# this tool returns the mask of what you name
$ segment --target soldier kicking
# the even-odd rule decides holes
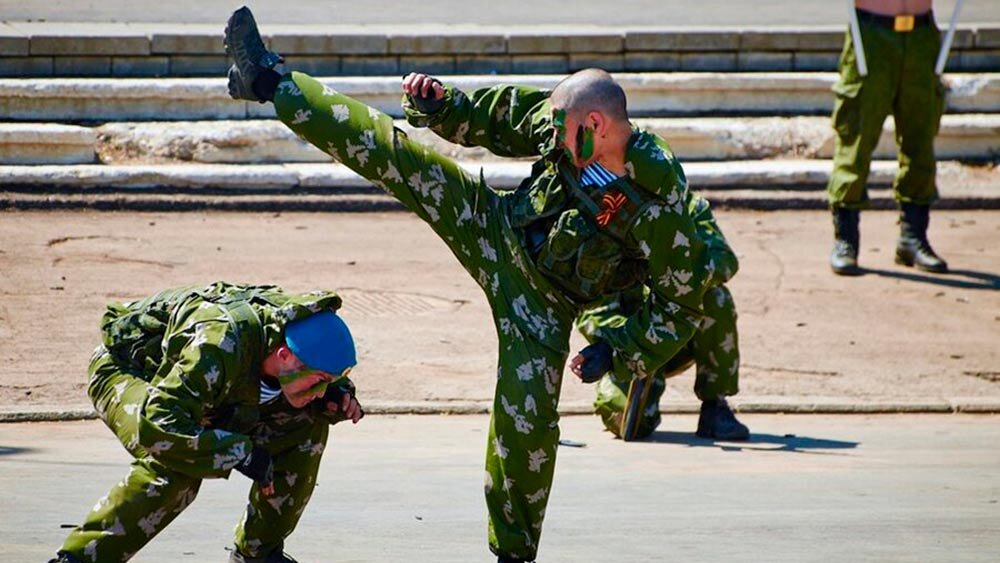
[[[283,541],[294,529],[311,496],[331,424],[350,418],[356,424],[363,414],[347,374],[356,361],[353,340],[344,322],[333,312],[342,304],[337,294],[320,291],[302,295],[288,294],[273,286],[235,286],[220,282],[201,288],[170,289],[131,304],[112,303],[102,321],[103,345],[98,347],[90,363],[88,393],[99,415],[135,459],[127,476],[97,503],[82,523],[70,533],[52,563],[117,562],[129,560],[193,501],[204,478],[227,478],[233,469],[254,480],[245,514],[238,526],[230,563],[295,563],[283,550]]]
[[[409,121],[465,146],[482,146],[501,156],[538,156],[529,176],[516,191],[498,192],[445,157],[408,139],[387,116],[301,73],[280,74],[272,69],[282,59],[265,48],[249,9],[243,8],[233,14],[226,28],[226,52],[236,61],[229,73],[229,93],[236,99],[273,103],[278,117],[296,133],[380,187],[429,224],[482,287],[493,313],[499,341],[497,381],[487,448],[485,489],[489,514],[489,545],[500,561],[534,561],[552,481],[559,433],[557,406],[574,318],[601,298],[642,287],[642,299],[620,322],[602,328],[599,340],[574,358],[574,366],[583,380],[594,383],[609,369],[647,379],[685,348],[703,317],[702,304],[714,270],[687,204],[688,192],[682,169],[663,140],[630,124],[622,88],[605,72],[591,69],[569,77],[550,92],[522,86],[501,85],[467,94],[422,74],[410,74],[404,81],[404,108]]]

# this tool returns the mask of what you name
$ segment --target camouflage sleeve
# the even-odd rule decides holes
[[[540,155],[542,146],[552,137],[551,116],[548,91],[525,86],[504,84],[477,90],[470,97],[460,90],[451,86],[445,86],[445,103],[441,109],[431,114],[424,113],[417,109],[409,96],[403,96],[403,109],[410,124],[417,127],[428,127],[442,138],[467,147],[480,146],[500,156],[511,157]]]
[[[648,261],[647,293],[643,302],[619,324],[602,328],[599,335],[607,340],[617,352],[614,359],[616,372],[623,369],[645,378],[656,372],[685,346],[693,335],[702,317],[701,304],[709,273],[704,266],[704,245],[697,236],[694,222],[684,205],[672,205],[656,202],[647,206],[632,228],[631,234]],[[675,186],[678,200],[683,201],[683,186]]]
[[[710,269],[712,273],[710,285],[714,287],[724,284],[737,273],[739,266],[737,257],[729,245],[721,229],[715,220],[708,201],[699,195],[693,193],[689,206],[689,210],[695,222],[699,237],[706,244],[708,257],[711,262]]]
[[[197,324],[190,342],[182,348],[171,368],[150,390],[149,397],[140,414],[139,427],[139,443],[155,459],[170,468],[186,475],[199,478],[223,477],[252,450],[252,443],[248,436],[219,429],[204,428],[202,421],[209,409],[219,401],[229,384],[228,378],[236,376],[235,339],[227,322],[203,322]]]

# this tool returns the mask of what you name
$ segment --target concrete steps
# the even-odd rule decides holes
[[[224,78],[119,79],[96,78],[92,79],[0,79],[0,121],[105,121],[253,119],[274,117],[271,105],[233,101],[228,96]],[[776,73],[624,73],[615,75],[627,92],[633,116],[762,115],[828,115],[834,103],[830,88],[837,78],[835,73],[780,72]],[[1000,73],[948,74],[950,89],[947,104],[949,113],[1000,113]],[[399,76],[321,78],[324,83],[396,117],[400,116]],[[451,82],[466,90],[492,85],[500,81],[550,87],[558,81],[559,75],[465,76],[446,77]]]
[[[141,122],[121,122],[92,127],[38,123],[0,123],[0,164],[42,164],[241,163],[332,162],[331,157],[300,139],[277,120],[242,120],[237,121]],[[666,138],[682,161],[832,158],[835,136],[828,117],[758,117],[749,118],[639,118],[636,123]],[[1000,158],[1000,114],[944,115],[935,143],[938,157],[944,160],[992,160]],[[413,128],[399,119],[396,124],[412,138],[454,158],[489,161],[499,159],[484,149],[463,148],[443,140],[428,130]],[[887,119],[881,141],[875,152],[876,159],[892,159],[896,157],[894,120]]]
[[[809,14],[809,25],[776,27],[772,17],[763,18],[769,24],[751,23],[738,16],[736,26],[706,21],[709,27],[677,26],[677,13],[667,4],[616,5],[617,11],[639,10],[648,17],[639,25],[611,22],[602,14],[599,26],[585,17],[573,25],[517,22],[514,26],[468,20],[482,11],[466,7],[458,21],[447,21],[448,14],[434,14],[435,23],[376,23],[355,8],[351,13],[366,22],[362,25],[343,22],[343,12],[332,16],[326,11],[308,24],[262,24],[261,32],[271,48],[283,54],[291,66],[315,74],[344,75],[395,75],[417,68],[437,74],[471,73],[496,74],[566,73],[593,65],[612,71],[835,71],[845,35],[845,23],[839,10],[835,19],[815,13]],[[229,64],[223,50],[222,27],[227,9],[216,12],[203,8],[200,15],[211,14],[217,21],[202,24],[117,22],[91,15],[95,23],[61,22],[46,18],[35,21],[10,21],[8,12],[0,25],[0,77],[111,76],[115,77],[216,76],[224,73]],[[953,72],[1000,70],[1000,30],[996,10],[991,11],[967,5],[963,13],[969,23],[958,26],[947,68]],[[109,11],[121,18],[122,5]],[[317,23],[335,19],[335,24]]]
[[[182,161],[217,163],[331,162],[330,156],[303,141],[278,121],[247,120],[214,122],[135,122],[111,123],[97,128],[94,149],[100,162],[108,164]],[[762,118],[644,118],[636,120],[637,124],[662,136],[683,161],[751,160],[781,158],[832,158],[835,136],[828,117]],[[937,156],[942,159],[991,160],[1000,157],[1000,114],[960,114],[944,116],[936,144]],[[443,140],[429,130],[413,128],[401,120],[396,123],[413,139],[453,158],[489,161],[499,159],[484,149],[464,148]],[[891,159],[896,157],[894,121],[887,118],[882,139],[874,158]]]
[[[97,131],[89,128],[48,123],[0,123],[0,164],[75,164],[93,162],[96,156],[97,140]]]
[[[114,209],[250,209],[359,210],[399,208],[393,200],[294,135],[275,119],[271,105],[236,102],[228,97],[224,79],[0,79],[0,208],[84,207]],[[692,186],[708,194],[716,205],[766,209],[823,208],[834,135],[829,122],[835,73],[627,73],[616,75],[627,91],[637,123],[665,137],[682,160]],[[1000,73],[947,75],[951,88],[937,148],[941,163],[939,177],[944,207],[985,208],[1000,207]],[[472,172],[482,169],[490,185],[513,189],[528,173],[529,161],[501,160],[481,149],[464,149],[396,121],[412,137],[456,159]],[[323,82],[399,117],[399,77],[322,78]],[[891,206],[889,186],[896,171],[893,120],[887,120],[870,181],[876,206]],[[467,76],[453,76],[453,82],[467,91],[502,81],[551,87],[560,75]]]
[[[37,123],[0,123],[0,164],[60,164],[221,163],[265,163],[332,162],[332,157],[300,139],[277,120],[241,120],[235,121],[160,122],[120,122],[91,127]],[[681,161],[704,161],[809,158],[830,159],[833,153],[835,136],[828,117],[709,118],[639,118],[636,123],[666,138]],[[987,161],[1000,158],[1000,114],[960,114],[943,116],[940,133],[935,140],[938,158]],[[396,124],[412,138],[450,157],[468,160],[492,161],[499,159],[484,149],[460,147],[441,139],[427,129],[415,129],[399,119]],[[887,118],[881,142],[875,152],[876,159],[893,159],[896,155],[894,121]]]
[[[5,179],[0,195],[0,208],[79,207],[180,210],[202,208],[256,210],[365,210],[397,207],[393,200],[340,164],[299,163],[260,165],[195,164],[183,165],[146,165],[0,166],[0,177]],[[824,187],[830,171],[830,162],[819,160],[776,160],[732,162],[695,162],[684,165],[691,186],[708,196],[715,205],[767,209],[798,208],[823,208],[826,204]],[[954,162],[939,163],[939,182],[943,208],[1000,208],[1000,168],[994,165],[972,166]],[[463,166],[476,173],[481,165],[487,183],[498,188],[514,188],[529,172],[530,162],[461,162]],[[895,162],[875,161],[870,181],[876,206],[887,207],[892,204],[888,187],[896,170]]]

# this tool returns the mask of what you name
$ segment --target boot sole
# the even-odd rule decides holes
[[[931,273],[937,273],[941,274],[948,273],[948,268],[935,268],[929,267],[916,263],[912,260],[908,260],[897,255],[895,258],[895,264],[914,268],[921,271]]]
[[[255,49],[247,49],[248,45],[255,42],[259,42],[261,51],[266,53],[266,46],[260,33],[252,13],[245,7],[233,13],[227,22],[224,32],[224,47],[227,57],[234,61],[228,76],[230,83],[229,90],[231,97],[238,100],[263,102],[252,91],[252,84],[256,68],[241,69],[241,59],[251,58],[247,52]],[[256,37],[255,41],[252,37],[245,37],[239,41],[243,48],[238,54],[232,37],[237,33],[235,27],[239,24],[252,28]],[[235,79],[241,83],[235,94],[232,84]],[[236,22],[237,18],[246,19],[242,22]],[[243,29],[238,31],[242,33],[246,33]],[[234,77],[232,69],[236,70]]]

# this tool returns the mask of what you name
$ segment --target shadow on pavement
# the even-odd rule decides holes
[[[9,456],[32,452],[35,449],[31,448],[13,447],[4,446],[0,445],[0,457],[5,456]]]
[[[774,451],[834,455],[834,452],[816,451],[811,450],[841,450],[857,448],[859,442],[835,440],[797,436],[793,434],[779,435],[752,432],[749,441],[733,442],[718,441],[701,438],[690,432],[660,431],[654,431],[647,441],[653,443],[665,443],[686,445],[690,447],[711,447],[720,449],[724,451],[742,451],[746,450],[761,451]]]
[[[946,274],[925,274],[914,271],[885,270],[879,269],[863,268],[864,274],[874,274],[879,276],[906,280],[963,289],[1000,290],[1000,275],[969,270],[952,270]]]

